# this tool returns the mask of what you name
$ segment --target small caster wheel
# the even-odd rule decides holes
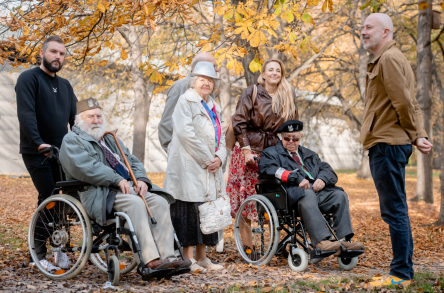
[[[108,264],[108,276],[109,280],[111,283],[111,285],[116,286],[119,284],[120,274],[120,266],[118,258],[114,255],[109,259]]]
[[[339,265],[343,270],[347,271],[351,270],[357,265],[358,261],[358,257],[348,258],[350,257],[337,257],[337,260]]]
[[[304,271],[307,268],[308,264],[308,257],[304,250],[303,250],[299,248],[293,248],[290,253],[288,257],[288,263],[291,269],[298,272]]]

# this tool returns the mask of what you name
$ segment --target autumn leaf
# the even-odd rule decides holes
[[[259,46],[260,42],[261,38],[260,40],[260,35],[257,33],[255,33],[253,37],[252,37],[250,41],[250,45],[253,47],[255,47]]]
[[[190,7],[197,3],[199,0],[192,0],[190,4]]]
[[[307,23],[310,23],[311,21],[311,16],[309,14],[305,13],[302,15],[302,20]]]
[[[97,65],[102,67],[108,64],[108,60],[103,60],[99,62],[98,61]]]
[[[328,7],[331,13],[332,11],[333,13],[333,0],[327,0],[328,2]]]
[[[328,0],[325,0],[322,7],[322,12],[325,13],[327,9],[328,4]]]
[[[249,67],[249,68],[253,73],[259,70],[261,70],[262,65],[259,59],[257,57],[255,58],[250,62]]]
[[[29,27],[25,26],[23,28],[23,33],[25,36],[29,34],[30,32],[30,31]]]
[[[427,2],[428,1],[423,1],[418,4],[419,6],[419,10],[426,10],[429,6]]]
[[[129,57],[128,56],[124,49],[122,47],[121,53],[121,57],[124,61],[125,60]]]
[[[444,10],[444,3],[441,3],[440,5],[443,10]]]

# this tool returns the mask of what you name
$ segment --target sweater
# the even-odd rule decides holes
[[[19,77],[15,88],[17,101],[17,111],[20,128],[20,154],[38,154],[38,147],[42,144],[49,144],[60,148],[62,143],[63,138],[68,132],[68,124],[73,127],[76,113],[76,104],[77,100],[72,87],[67,80],[56,75],[53,77],[44,72],[39,66],[22,73]]]

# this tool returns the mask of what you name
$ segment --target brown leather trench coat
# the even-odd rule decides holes
[[[232,117],[232,124],[236,138],[239,143],[241,148],[249,146],[252,150],[260,152],[264,150],[265,148],[276,145],[279,139],[276,135],[276,132],[285,121],[283,117],[272,112],[272,98],[265,89],[259,83],[257,86],[257,95],[253,106],[252,103],[253,86],[247,88],[243,91],[236,107],[236,111]],[[298,109],[296,104],[296,110],[292,119],[299,119]]]

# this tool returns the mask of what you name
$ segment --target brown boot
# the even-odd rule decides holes
[[[344,241],[340,243],[348,250],[363,250],[365,249],[363,244],[360,242],[354,242],[352,243]]]
[[[340,245],[339,241],[333,241],[325,240],[323,241],[322,241],[316,245],[316,248],[320,248],[321,251],[327,251],[340,249]]]
[[[146,267],[151,269],[154,270],[169,268],[171,264],[171,262],[167,259],[163,260],[154,260],[150,262],[146,265]]]
[[[192,262],[189,260],[175,260],[171,262],[170,268],[178,269],[181,268],[189,268],[191,266]]]

